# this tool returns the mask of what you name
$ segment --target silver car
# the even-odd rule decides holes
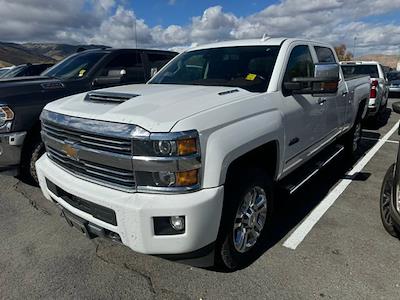
[[[400,71],[392,71],[388,73],[387,74],[388,81],[389,87],[389,91],[393,93],[400,93]]]

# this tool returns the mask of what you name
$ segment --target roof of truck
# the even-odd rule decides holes
[[[380,63],[376,61],[341,61],[340,64],[345,65],[377,65]]]
[[[254,39],[249,39],[235,40],[225,41],[195,46],[191,48],[187,49],[187,51],[199,50],[203,49],[214,48],[232,47],[249,46],[280,46],[284,41],[293,42],[304,41],[304,42],[317,44],[328,45],[328,44],[316,41],[304,39],[292,38],[281,37],[277,38],[272,38],[266,37],[268,38]]]

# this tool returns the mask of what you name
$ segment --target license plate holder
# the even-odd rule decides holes
[[[89,222],[75,215],[64,209],[61,209],[61,216],[66,220],[67,224],[80,232],[86,236],[87,238],[92,239],[93,237],[90,233],[88,229],[88,226]]]

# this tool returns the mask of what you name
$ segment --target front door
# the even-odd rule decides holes
[[[282,91],[284,98],[284,110],[285,134],[286,138],[285,143],[285,165],[284,172],[288,171],[306,160],[309,153],[311,153],[323,138],[326,132],[325,123],[326,102],[322,101],[321,97],[315,97],[309,94],[295,94],[286,90],[282,84]],[[290,81],[295,77],[314,77],[314,62],[308,45],[296,45],[292,49],[288,60],[283,82]]]

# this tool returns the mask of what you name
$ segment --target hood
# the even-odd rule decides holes
[[[253,95],[254,94],[242,89],[233,87],[198,86],[186,85],[142,84],[141,84],[139,85],[130,85],[104,89],[96,92],[111,92],[123,94],[133,94],[133,98],[122,103],[102,102],[94,102],[85,100],[86,93],[71,96],[48,104],[45,109],[62,114],[84,118],[138,125],[151,132],[168,132],[179,121],[190,116],[215,107]]]
[[[31,77],[21,77],[5,79],[0,79],[0,99],[7,99],[7,105],[12,103],[8,103],[17,97],[16,96],[33,94],[33,93],[48,89],[63,88],[63,86],[60,80],[47,77],[39,76],[33,76]]]

